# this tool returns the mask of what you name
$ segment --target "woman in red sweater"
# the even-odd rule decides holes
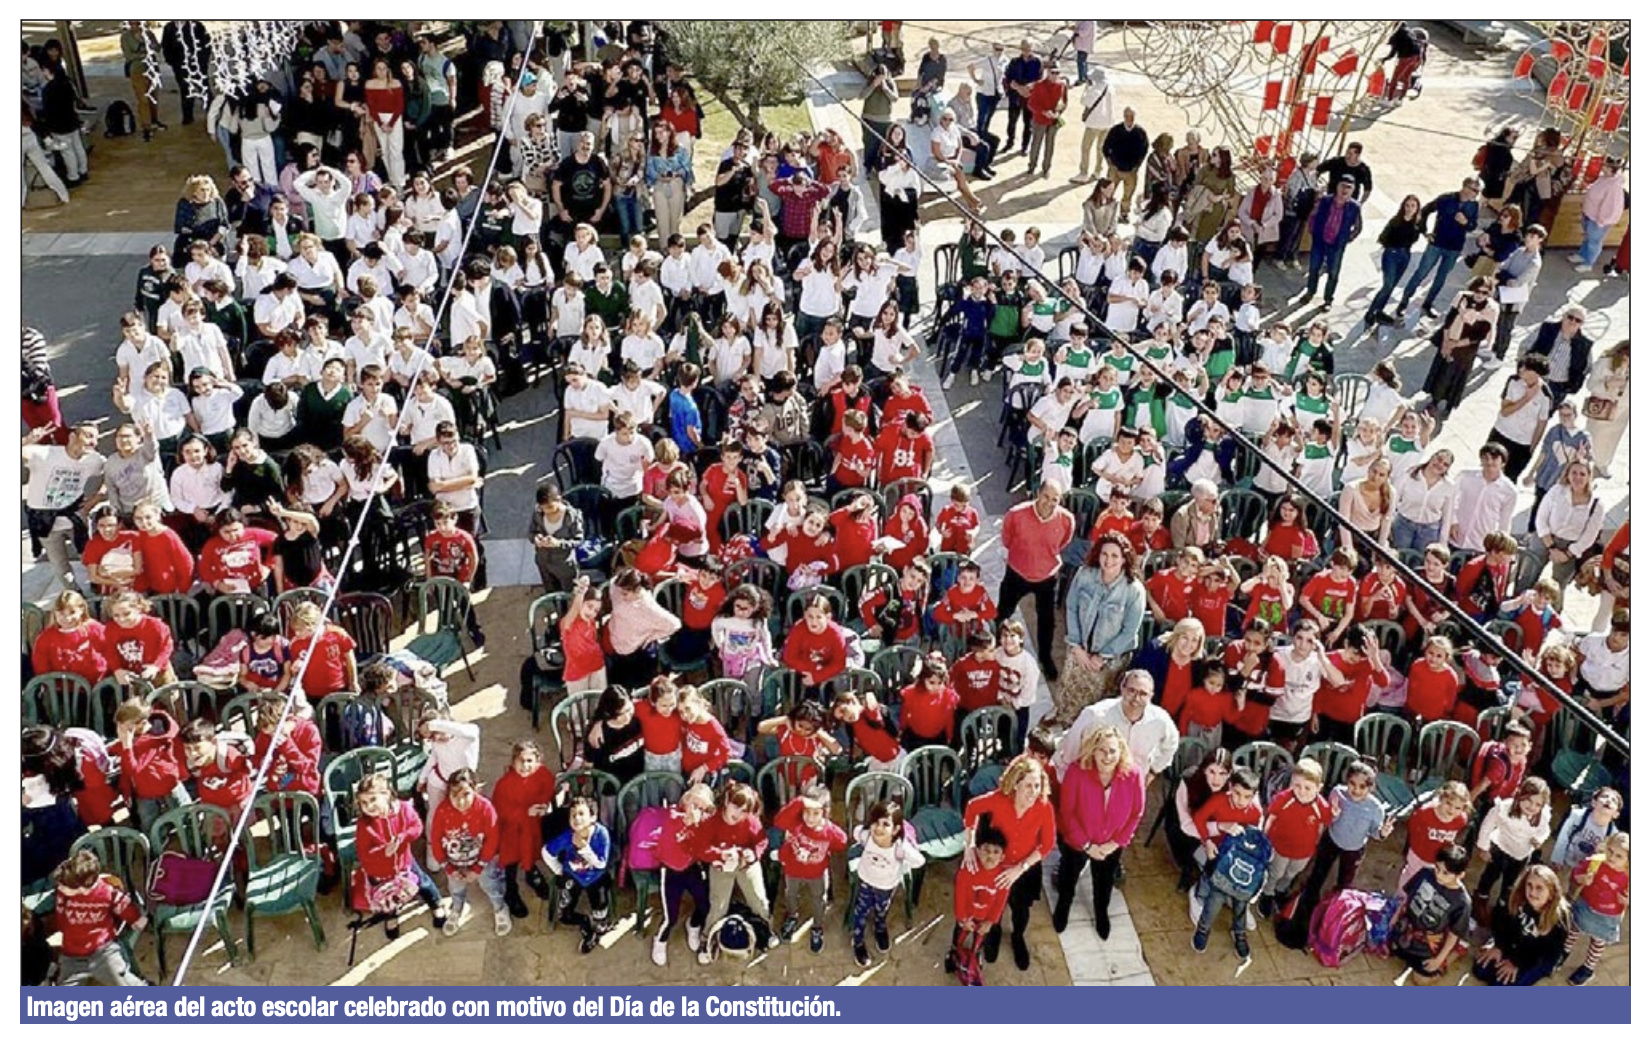
[[[988,822],[1002,832],[1007,844],[998,881],[1010,888],[1011,944],[1016,967],[1023,971],[1030,968],[1030,953],[1024,938],[1032,907],[1042,896],[1042,876],[1038,866],[1054,848],[1057,838],[1055,814],[1049,797],[1050,783],[1045,767],[1028,754],[1013,761],[1003,773],[997,790],[974,799],[967,804],[964,817],[967,839],[962,866],[971,870],[977,866],[976,837],[981,824]],[[994,963],[999,951],[1002,933],[1000,923],[992,928],[982,949],[986,961]]]
[[[494,785],[492,802],[497,814],[499,830],[498,862],[503,871],[504,901],[510,915],[518,919],[526,918],[529,912],[519,892],[518,873],[526,868],[530,884],[534,879],[537,858],[544,841],[540,818],[550,810],[555,790],[555,777],[544,764],[540,748],[533,739],[520,739],[513,745],[510,768]]]
[[[1452,718],[1454,708],[1462,686],[1462,677],[1453,662],[1454,650],[1453,643],[1446,637],[1436,635],[1425,640],[1421,657],[1412,666],[1409,672],[1406,707],[1423,724]]]
[[[54,672],[65,672],[77,675],[94,686],[108,674],[105,633],[102,624],[90,618],[85,598],[76,591],[63,591],[52,605],[52,621],[37,637],[31,652],[32,666],[36,675]]]
[[[159,507],[146,501],[134,510],[134,524],[138,533],[138,552],[141,558],[142,570],[134,585],[138,590],[151,595],[180,594],[187,593],[194,581],[195,565],[194,558],[178,533],[163,524]]]
[[[392,74],[390,64],[384,57],[378,57],[373,60],[372,75],[364,84],[366,106],[391,185],[399,192],[404,188],[406,179],[404,152],[404,133],[405,95],[403,86]]]
[[[140,679],[156,687],[175,682],[176,676],[170,662],[174,647],[173,636],[167,624],[151,613],[148,600],[133,591],[125,591],[110,598],[106,604],[107,622],[104,626],[105,656],[114,678],[125,687]]]
[[[365,895],[380,895],[380,900],[371,905],[404,905],[415,891],[431,910],[435,927],[444,929],[448,919],[440,892],[420,862],[413,857],[411,846],[423,833],[423,823],[411,804],[397,797],[387,774],[373,773],[362,778],[356,785],[355,796],[358,813],[356,852]],[[384,921],[386,937],[394,941],[399,935],[398,910],[374,910],[391,915]],[[351,881],[352,900],[358,892],[356,882]]]
[[[1061,856],[1057,872],[1053,924],[1057,933],[1066,929],[1077,882],[1085,865],[1089,866],[1093,892],[1096,930],[1102,940],[1109,938],[1111,928],[1108,911],[1113,885],[1123,850],[1131,843],[1145,808],[1145,775],[1133,764],[1130,750],[1120,730],[1108,725],[1091,731],[1083,741],[1078,761],[1068,770],[1062,782],[1059,813],[1059,844]]]
[[[782,657],[784,664],[799,673],[813,698],[817,699],[819,686],[840,674],[847,666],[848,639],[845,629],[834,622],[830,600],[823,595],[816,595],[807,602],[800,622],[793,627],[785,642]]]

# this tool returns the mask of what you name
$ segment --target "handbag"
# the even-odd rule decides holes
[[[351,909],[363,913],[395,914],[418,894],[418,880],[410,869],[400,869],[389,879],[377,880],[370,877],[363,868],[356,866],[352,871],[349,896]]]
[[[1585,399],[1583,405],[1583,414],[1586,418],[1603,422],[1612,421],[1620,400],[1598,396],[1588,395]]]
[[[148,893],[151,900],[160,905],[179,907],[193,906],[205,901],[211,892],[217,871],[217,863],[211,860],[194,858],[173,849],[162,853],[152,869],[148,885]]]

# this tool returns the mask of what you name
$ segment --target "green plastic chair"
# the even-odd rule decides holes
[[[802,618],[806,607],[815,597],[824,596],[829,602],[834,620],[846,626],[851,622],[850,613],[853,609],[842,591],[829,584],[812,585],[793,592],[786,599],[783,617],[783,629],[788,634]]]
[[[454,661],[461,661],[470,680],[476,679],[465,648],[467,637],[466,622],[470,613],[471,601],[468,589],[459,581],[449,578],[433,578],[415,584],[418,626],[418,635],[408,644],[408,650],[443,671]],[[430,623],[430,616],[436,617],[433,629]]]
[[[923,660],[922,651],[912,646],[896,645],[883,648],[873,655],[869,663],[869,668],[881,681],[879,699],[886,703],[897,703],[899,692],[915,680]]]
[[[230,701],[223,708],[220,715],[219,725],[222,729],[239,732],[253,738],[258,734],[257,719],[257,707],[263,696],[259,693],[243,693]]]
[[[749,583],[768,593],[776,606],[782,605],[787,594],[785,568],[778,563],[765,558],[747,557],[729,562],[724,566],[723,573],[724,586],[730,591],[741,584]]]
[[[272,608],[280,620],[283,630],[290,628],[292,616],[297,607],[303,604],[312,604],[321,608],[326,608],[329,596],[327,592],[315,587],[298,587],[283,592],[274,598]]]
[[[201,717],[215,723],[219,721],[222,709],[238,694],[235,689],[224,690],[216,689],[195,681],[181,681],[155,688],[148,698],[152,707],[165,710],[181,725]]]
[[[1352,764],[1361,759],[1357,749],[1344,743],[1321,741],[1307,745],[1301,752],[1301,758],[1311,757],[1322,766],[1325,786],[1332,787],[1344,780],[1346,771]]]
[[[33,677],[22,691],[23,721],[50,724],[66,727],[95,717],[91,686],[85,678],[69,672],[51,672]]]
[[[1268,514],[1267,500],[1263,495],[1251,489],[1226,489],[1221,495],[1219,504],[1222,521],[1222,539],[1226,541],[1243,538],[1259,542],[1260,533]]]
[[[630,507],[619,513],[615,520],[615,540],[620,545],[632,540],[640,538],[642,522],[645,516],[645,509],[643,505],[638,504]]]
[[[719,534],[724,543],[738,535],[748,535],[758,540],[762,537],[767,520],[777,506],[773,502],[762,498],[751,498],[744,503],[730,505],[719,522]]]
[[[1421,728],[1417,740],[1419,780],[1416,787],[1418,796],[1437,790],[1444,782],[1452,780],[1467,781],[1480,740],[1477,732],[1470,726],[1455,721],[1434,721]]]
[[[258,616],[270,611],[270,602],[260,595],[249,593],[219,594],[209,602],[207,608],[207,649],[214,648],[230,631],[238,629],[249,635],[252,621]]]
[[[167,811],[150,827],[149,841],[156,860],[169,850],[181,852],[189,858],[215,861],[223,857],[216,849],[215,839],[227,839],[232,828],[231,816],[224,808],[204,803],[194,803]],[[227,912],[236,897],[232,882],[226,881],[221,889],[206,901],[184,906],[170,906],[151,897],[149,915],[155,930],[157,958],[162,979],[167,973],[165,938],[167,934],[192,933],[203,919],[212,921],[233,964],[241,961],[233,936],[228,927]]]
[[[38,636],[50,622],[50,614],[45,608],[30,602],[23,602],[21,609],[21,649],[30,650]]]
[[[961,755],[963,771],[971,776],[988,762],[1006,763],[1016,752],[1017,717],[1013,711],[999,704],[978,709],[967,714],[961,724]]]
[[[709,702],[714,716],[723,725],[729,736],[748,743],[758,709],[755,705],[743,680],[728,678],[719,678],[698,685],[699,694]],[[736,721],[742,726],[736,730]]]
[[[400,738],[391,721],[375,700],[357,693],[342,692],[327,695],[314,703],[314,722],[321,736],[323,758],[340,755],[366,747],[389,748],[394,739]]]
[[[912,806],[906,810],[906,818],[917,831],[920,851],[930,860],[946,860],[962,855],[966,834],[963,824],[961,790],[964,775],[960,757],[956,751],[942,745],[927,745],[907,754],[901,773],[913,786]]]
[[[556,743],[561,771],[568,771],[584,748],[594,709],[602,694],[598,692],[589,692],[568,696],[558,703],[552,712],[550,720],[551,731]]]
[[[1338,374],[1331,381],[1331,390],[1335,401],[1340,405],[1342,417],[1355,421],[1359,416],[1370,391],[1370,379],[1362,374]],[[1386,418],[1380,418],[1383,424]]]
[[[1170,769],[1162,776],[1163,792],[1159,812],[1154,819],[1146,840],[1148,846],[1153,842],[1158,832],[1168,821],[1170,816],[1176,814],[1174,794],[1182,779],[1208,755],[1211,745],[1203,739],[1192,736],[1181,736]]]
[[[1598,756],[1599,740],[1583,720],[1568,708],[1560,707],[1553,720],[1554,740],[1552,770],[1553,781],[1570,794],[1572,803],[1588,802],[1595,791],[1614,782],[1612,775]]]
[[[1394,621],[1378,620],[1364,622],[1363,626],[1369,634],[1375,637],[1379,646],[1393,656],[1395,663],[1408,639],[1402,625]]]
[[[402,687],[393,694],[379,697],[377,704],[381,715],[389,720],[391,727],[389,740],[380,744],[393,751],[396,761],[395,783],[397,792],[406,798],[413,795],[430,756],[424,741],[418,735],[420,725],[428,711],[443,712],[446,708],[430,693],[411,687]]]
[[[1415,791],[1410,782],[1410,757],[1413,729],[1410,723],[1398,715],[1376,711],[1363,714],[1354,725],[1354,745],[1361,758],[1377,768],[1376,796],[1391,809],[1404,808],[1415,799]]]
[[[913,807],[915,796],[913,785],[906,776],[896,773],[873,771],[861,774],[850,781],[845,793],[844,802],[847,830],[851,837],[856,828],[865,824],[873,807],[879,802],[894,801],[907,811]],[[859,886],[857,864],[861,846],[853,843],[848,852],[849,901],[844,905],[844,927],[850,924]],[[912,882],[908,880],[902,890],[908,927],[913,923],[915,904]]]
[[[682,656],[677,650],[679,646],[680,631],[659,644],[659,664],[661,672],[684,674],[709,670],[708,645],[706,653],[693,657]],[[659,583],[654,589],[655,599],[661,607],[679,620],[683,618],[688,588],[684,580],[673,578]]]
[[[1504,730],[1509,722],[1514,719],[1516,712],[1512,706],[1497,706],[1488,708],[1479,713],[1476,720],[1475,728],[1482,742],[1497,741],[1503,739]]]
[[[147,914],[149,903],[147,885],[151,864],[149,839],[140,831],[125,826],[106,826],[79,837],[71,846],[70,856],[88,849],[97,855],[104,874],[112,875],[120,880],[136,905]],[[128,927],[121,931],[120,942],[130,964],[141,930]]]
[[[1281,777],[1285,789],[1288,785],[1287,777],[1294,767],[1294,758],[1280,745],[1265,741],[1258,741],[1241,745],[1233,754],[1234,767],[1248,767],[1256,773],[1262,786],[1262,799],[1268,803],[1275,793],[1269,791],[1269,786]]]
[[[1069,490],[1062,496],[1061,503],[1074,517],[1076,524],[1074,531],[1076,538],[1086,540],[1102,508],[1099,496],[1093,489],[1080,487]],[[1084,463],[1079,460],[1080,470],[1075,471],[1080,481],[1085,480],[1089,473],[1089,466],[1098,455]],[[1097,440],[1091,440],[1091,444]]]
[[[347,592],[337,596],[332,605],[330,614],[334,622],[354,639],[358,660],[363,663],[380,658],[389,653],[393,634],[395,613],[394,604],[387,596],[373,592]]]
[[[625,784],[618,793],[617,829],[613,841],[619,852],[628,852],[629,828],[642,808],[653,806],[675,807],[688,787],[679,774],[670,772],[647,772]],[[636,894],[636,935],[645,935],[650,897],[660,890],[660,870],[625,867]]]
[[[531,603],[528,614],[528,633],[536,666],[531,678],[529,697],[532,726],[535,732],[539,730],[542,707],[547,697],[565,695],[565,688],[545,666],[545,657],[550,649],[559,648],[561,643],[559,623],[571,606],[571,594],[559,592],[540,596]]]
[[[861,604],[868,592],[887,587],[897,587],[900,575],[890,566],[877,562],[852,567],[842,573],[841,588],[850,608],[855,609]],[[841,622],[857,631],[863,631],[863,624],[856,613],[853,619]]]
[[[355,838],[358,815],[355,804],[354,788],[361,779],[373,773],[382,773],[393,777],[395,766],[393,753],[383,747],[363,747],[340,755],[328,762],[323,773],[323,786],[331,827],[330,843],[334,850],[341,876],[344,882],[342,901],[345,912],[349,913],[348,883],[351,870],[356,863]]]
[[[801,674],[784,666],[768,670],[763,679],[760,718],[767,718],[786,713],[803,700],[805,687]]]
[[[308,922],[317,951],[325,948],[326,942],[317,904],[317,892],[323,868],[320,856],[320,807],[314,796],[301,792],[272,792],[259,795],[254,802],[255,817],[269,828],[262,838],[249,833],[246,839],[248,870],[245,892],[245,938],[249,957],[255,959],[255,919],[302,911]]]
[[[204,656],[208,650],[203,647],[204,630],[200,603],[190,595],[169,594],[150,596],[152,613],[168,625],[174,640],[173,666],[181,674]]]

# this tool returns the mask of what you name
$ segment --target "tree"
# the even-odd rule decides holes
[[[809,82],[804,64],[835,61],[847,51],[846,23],[830,20],[682,20],[663,24],[669,35],[671,57],[689,71],[693,81],[721,102],[746,127],[762,131],[762,108],[796,100]]]

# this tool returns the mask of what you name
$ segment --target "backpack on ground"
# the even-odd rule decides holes
[[[1265,880],[1268,865],[1272,857],[1272,844],[1258,827],[1248,827],[1241,834],[1227,835],[1222,842],[1210,875],[1210,885],[1225,896],[1248,902],[1258,894]]]
[[[1321,964],[1328,968],[1338,968],[1346,961],[1365,949],[1369,941],[1371,917],[1383,911],[1387,904],[1387,896],[1356,889],[1344,889],[1328,895],[1313,911],[1307,948]]]
[[[116,100],[107,107],[105,114],[105,126],[104,137],[109,138],[129,136],[135,134],[137,130],[135,114],[130,104],[123,100]]]

